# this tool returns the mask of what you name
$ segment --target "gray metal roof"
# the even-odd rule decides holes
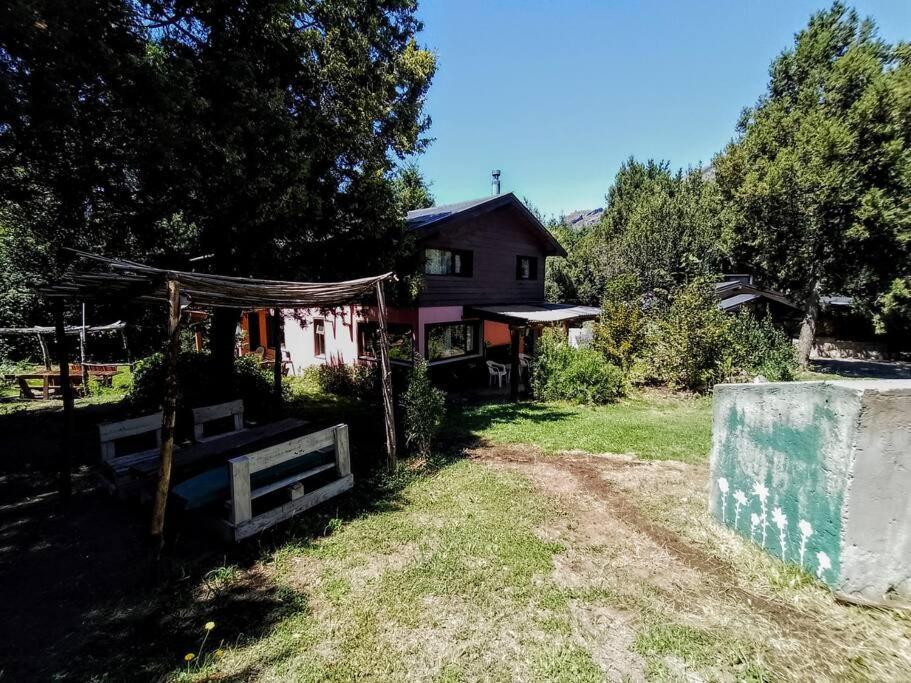
[[[590,320],[598,317],[601,312],[600,308],[585,306],[576,306],[565,304],[543,303],[539,304],[513,304],[474,306],[466,307],[465,316],[475,316],[485,319],[513,324],[552,324],[575,321]]]
[[[748,302],[762,298],[760,294],[750,293],[746,294],[740,294],[721,300],[718,304],[719,308],[725,311],[733,310]]]
[[[421,228],[451,217],[456,214],[496,201],[502,202],[502,198],[507,195],[497,195],[482,198],[410,211],[406,214],[406,222],[410,228]]]
[[[522,215],[547,245],[545,253],[549,255],[567,256],[565,250],[535,215],[512,192],[478,199],[410,211],[406,216],[406,222],[409,228],[424,236],[434,233],[446,225],[459,219],[482,214],[503,207],[509,206]]]

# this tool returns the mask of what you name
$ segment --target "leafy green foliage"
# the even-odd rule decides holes
[[[317,373],[317,379],[319,386],[322,391],[340,396],[349,396],[370,403],[376,402],[380,395],[379,373],[375,364],[365,365],[323,364],[318,366]]]
[[[407,389],[402,398],[402,407],[404,415],[404,427],[405,443],[416,456],[425,457],[430,455],[434,440],[441,426],[445,413],[445,394],[431,383],[426,361],[421,355],[415,355],[414,363]]]
[[[644,163],[631,158],[622,165],[606,197],[607,205],[599,223],[576,234],[564,232],[562,241],[570,256],[557,266],[548,291],[549,300],[578,301],[597,306],[602,300],[612,279],[630,276],[638,281],[641,293],[665,292],[694,277],[718,272],[725,261],[724,210],[717,188],[697,170],[671,172],[667,163],[650,160]]]
[[[676,389],[682,388],[702,392],[725,379],[724,360],[727,350],[729,318],[717,306],[717,301],[709,288],[700,282],[680,289],[667,310],[658,318],[650,335],[646,353],[650,376],[658,381]]]
[[[538,352],[531,369],[531,383],[535,397],[544,401],[563,400],[586,404],[604,404],[615,400],[625,393],[625,382],[622,370],[606,361],[599,351],[588,348],[571,348],[560,330],[546,330],[539,341]]]
[[[772,62],[767,93],[741,116],[737,138],[714,160],[718,184],[731,210],[735,257],[752,266],[763,281],[805,303],[808,311],[807,339],[815,328],[815,306],[821,293],[842,293],[854,296],[859,309],[874,312],[896,277],[907,276],[911,267],[911,95],[911,48],[907,45],[891,46],[880,39],[871,20],[859,20],[857,13],[837,1],[831,8],[813,15],[807,27],[796,35],[794,44]],[[805,343],[802,353],[806,357],[810,347]]]
[[[250,356],[236,358],[229,384],[231,388],[230,395],[225,395],[211,380],[214,369],[214,361],[210,353],[182,353],[178,358],[177,372],[178,384],[178,421],[184,425],[191,424],[189,412],[192,408],[220,403],[237,398],[244,399],[245,415],[253,419],[261,419],[274,414],[275,402],[271,375]],[[130,405],[135,412],[151,412],[159,410],[165,394],[165,371],[163,354],[157,353],[141,360],[135,365],[132,385],[128,394]]]
[[[667,310],[657,315],[641,352],[647,377],[676,389],[704,392],[719,382],[749,381],[759,374],[772,381],[793,380],[797,367],[795,351],[788,337],[768,319],[759,320],[746,310],[735,316],[722,312],[710,287],[704,281],[696,281],[678,291]]]
[[[607,361],[619,367],[628,375],[636,358],[642,351],[646,341],[648,317],[642,306],[639,281],[635,276],[624,276],[618,278],[608,285],[602,308],[601,318],[594,328],[593,348],[601,353]]]

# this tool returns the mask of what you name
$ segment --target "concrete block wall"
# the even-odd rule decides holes
[[[911,603],[911,380],[860,381],[799,382],[716,386],[714,390],[710,494],[710,510],[718,520],[787,562],[797,564],[846,596],[882,604]]]

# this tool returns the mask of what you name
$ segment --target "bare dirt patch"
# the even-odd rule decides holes
[[[676,676],[682,664],[689,673],[719,674],[710,662],[713,654],[731,658],[721,670],[744,666],[740,676],[762,671],[784,679],[847,677],[898,680],[911,674],[911,629],[907,620],[896,614],[841,606],[827,591],[799,576],[786,583],[787,569],[754,547],[711,523],[705,508],[706,466],[669,462],[645,462],[627,456],[568,453],[549,457],[527,446],[491,446],[474,449],[469,456],[493,468],[525,474],[541,492],[559,499],[563,514],[540,530],[543,537],[562,543],[567,549],[555,558],[554,580],[589,597],[573,604],[575,634],[587,642],[594,658],[610,676],[639,677],[643,659],[632,650],[638,634],[663,624],[680,625],[684,636],[695,634],[696,645],[680,644],[683,660],[671,652],[657,658],[662,674]]]

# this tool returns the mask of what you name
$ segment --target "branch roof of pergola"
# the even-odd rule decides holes
[[[96,299],[108,299],[120,296],[133,300],[160,303],[168,303],[167,280],[178,281],[182,295],[193,305],[230,308],[287,308],[330,307],[352,302],[372,289],[377,283],[395,277],[392,273],[346,281],[321,283],[268,280],[205,274],[158,268],[139,263],[76,251],[79,256],[101,264],[107,270],[97,271],[75,271],[43,291],[49,297]]]
[[[32,326],[34,327],[10,328],[0,328],[0,335],[18,335],[41,334],[55,334],[56,328],[52,326]],[[105,325],[95,326],[86,326],[84,329],[87,334],[99,334],[115,332],[119,332],[126,328],[126,323],[120,321]],[[64,329],[66,335],[76,335],[81,333],[84,328],[80,326],[66,326]]]

